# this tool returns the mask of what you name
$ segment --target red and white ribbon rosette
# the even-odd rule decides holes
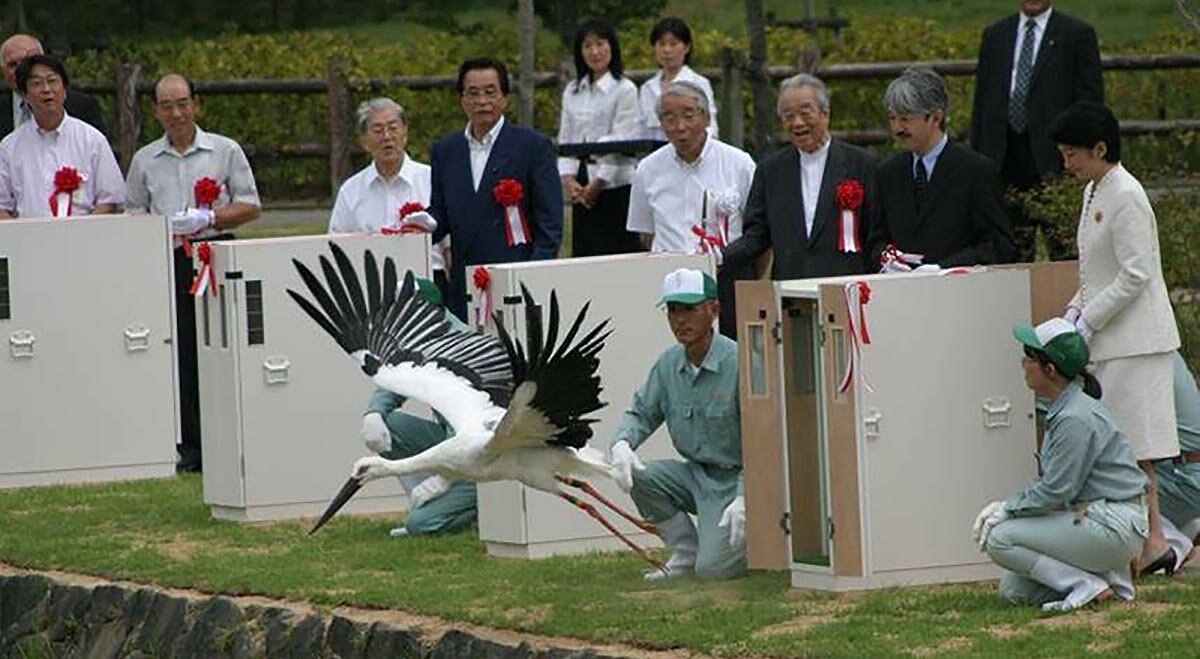
[[[193,280],[189,289],[189,294],[202,298],[206,291],[215,296],[216,292],[216,285],[215,274],[212,267],[212,249],[210,243],[202,241],[196,250],[196,254],[201,264],[201,268]]]
[[[493,190],[494,198],[505,209],[505,237],[507,246],[511,247],[531,242],[532,233],[521,203],[523,199],[523,186],[519,181],[510,178],[499,181]]]
[[[866,308],[871,298],[871,288],[867,282],[860,281],[846,283],[844,287],[844,296],[847,312],[847,329],[850,339],[850,344],[846,354],[845,373],[838,390],[841,394],[849,389],[853,381],[856,368],[861,374],[864,387],[869,391],[873,390],[867,378],[862,355],[862,346],[870,345],[871,341],[867,325]]]
[[[472,273],[472,282],[473,288],[472,305],[476,327],[485,327],[487,322],[492,317],[492,303],[490,291],[491,279],[489,271],[484,266],[476,266]]]
[[[210,177],[202,177],[195,182],[194,187],[194,193],[196,208],[212,210],[213,205],[219,198],[223,188],[222,184]]]
[[[75,167],[63,166],[54,175],[54,189],[48,200],[52,217],[59,219],[66,218],[72,214],[74,193],[81,188],[85,178]]]
[[[889,243],[881,254],[880,260],[881,272],[904,272],[914,270],[922,264],[924,255],[920,254],[902,252],[893,244]]]
[[[726,243],[720,234],[709,233],[701,225],[693,225],[692,229],[692,233],[698,237],[700,253],[707,254],[711,252],[718,252],[724,249]]]
[[[838,249],[845,253],[859,253],[862,249],[860,238],[860,210],[865,197],[865,191],[860,181],[856,179],[849,179],[839,183],[836,189],[836,198],[839,214]]]

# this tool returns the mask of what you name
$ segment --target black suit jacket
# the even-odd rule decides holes
[[[1061,156],[1047,134],[1050,124],[1065,109],[1078,100],[1103,101],[1103,82],[1097,38],[1094,29],[1085,22],[1054,10],[1049,19],[1035,60],[1027,102],[1027,132],[1037,172],[1042,179],[1062,171]],[[1003,165],[1008,139],[1008,108],[1017,32],[1022,14],[1014,14],[986,28],[983,33],[976,74],[970,143],[974,149]]]
[[[98,129],[105,137],[109,138],[101,109],[95,98],[84,92],[68,89],[64,105],[67,114],[83,121]],[[0,139],[13,131],[12,92],[7,90],[0,93]]]
[[[771,278],[777,280],[857,274],[869,271],[865,247],[875,195],[875,157],[865,150],[835,139],[830,145],[816,206],[812,235],[807,235],[803,209],[800,155],[793,145],[766,156],[756,169],[743,215],[743,235],[727,247],[723,255],[725,267],[741,268],[769,248],[775,250]],[[838,249],[839,210],[836,203],[836,190],[839,183],[856,178],[864,187],[866,194],[861,210],[859,244],[865,248],[857,253],[845,253]]]
[[[890,242],[902,252],[924,254],[924,263],[934,263],[944,267],[1011,262],[1014,257],[1013,237],[1009,218],[1005,210],[1002,190],[995,164],[983,156],[950,141],[936,161],[925,195],[921,213],[916,208],[913,168],[914,156],[910,151],[898,154],[880,164],[876,178],[878,194],[869,242],[873,263],[877,263],[882,252]]]

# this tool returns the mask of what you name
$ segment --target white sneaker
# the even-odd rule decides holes
[[[389,536],[393,538],[401,538],[408,537],[410,534],[406,527],[397,527],[389,530]]]
[[[663,569],[658,569],[647,572],[643,576],[644,581],[653,582],[684,577],[694,572],[694,565],[686,565],[672,566],[670,560]]]

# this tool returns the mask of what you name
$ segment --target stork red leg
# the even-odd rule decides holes
[[[559,481],[569,486],[577,488],[591,496],[642,530],[659,536],[658,528],[652,523],[632,514],[605,497],[588,482],[580,479],[570,477],[556,476]]]
[[[595,519],[611,533],[616,536],[648,562],[656,568],[665,570],[665,566],[651,555],[648,550],[635,543],[620,531],[597,511],[593,505],[576,497],[564,492],[556,493],[569,503],[582,510]]]

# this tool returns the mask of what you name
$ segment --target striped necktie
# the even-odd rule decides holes
[[[1034,45],[1036,30],[1036,22],[1032,19],[1028,19],[1025,24],[1025,34],[1022,43],[1017,68],[1015,82],[1010,98],[1008,117],[1010,127],[1016,133],[1022,133],[1026,130],[1027,124],[1026,106],[1034,61]]]
[[[915,201],[918,212],[922,210],[923,201],[928,183],[928,171],[922,157],[918,155],[916,158],[916,166],[915,164],[916,175],[914,181],[914,193]]]

